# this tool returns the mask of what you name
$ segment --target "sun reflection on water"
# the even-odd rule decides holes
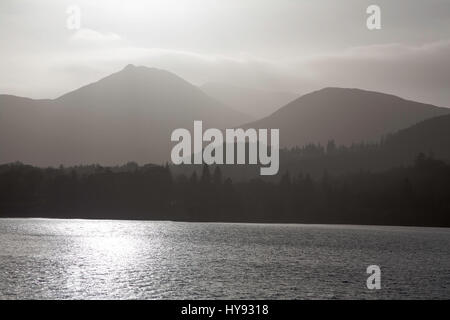
[[[66,287],[75,292],[79,293],[79,298],[86,295],[107,298],[128,284],[122,280],[128,278],[127,273],[137,264],[139,264],[139,247],[140,239],[131,235],[124,235],[118,227],[117,222],[114,223],[106,221],[80,221],[77,227],[71,226],[69,233],[75,232],[80,236],[71,237],[72,241],[70,244],[69,254],[65,259],[72,259],[70,267],[65,270],[66,274]]]

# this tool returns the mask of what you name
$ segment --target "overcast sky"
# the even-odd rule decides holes
[[[328,0],[143,0],[130,1],[104,0],[69,1],[53,0],[0,0],[0,92],[35,98],[53,98],[119,70],[129,63],[167,69],[195,84],[218,82],[254,88],[292,91],[300,94],[327,86],[355,87],[392,93],[408,98],[450,107],[450,0],[444,0],[348,0],[344,1]],[[380,5],[382,12],[382,30],[369,31],[366,27],[366,7],[371,4]],[[68,30],[66,9],[69,5],[78,5],[81,10],[81,30]]]

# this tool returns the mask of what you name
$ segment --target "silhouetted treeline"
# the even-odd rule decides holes
[[[279,181],[281,173],[288,171],[293,176],[303,173],[307,173],[314,179],[320,179],[325,170],[332,175],[341,175],[361,171],[381,172],[396,167],[413,165],[415,156],[424,151],[430,156],[450,162],[449,146],[444,143],[447,139],[442,138],[432,142],[422,141],[418,138],[408,140],[409,133],[405,135],[402,131],[394,135],[390,135],[378,142],[362,142],[349,145],[337,145],[334,140],[330,140],[325,146],[320,144],[308,144],[302,147],[286,148],[280,149],[280,167],[279,174],[274,176],[265,176],[261,179],[274,182]],[[260,164],[240,166],[220,165],[224,177],[230,177],[234,182],[247,181],[254,178],[260,177]],[[190,175],[195,171],[201,171],[201,165],[180,165],[171,168],[174,174],[183,174]]]
[[[229,178],[224,179],[220,167],[203,166],[201,171],[186,175],[173,176],[168,166],[139,166],[133,163],[120,167],[82,166],[70,168],[45,169],[19,164],[0,165],[0,217],[35,217],[137,219],[197,221],[331,223],[436,226],[450,226],[450,165],[420,153],[413,165],[376,173],[365,171],[342,175],[333,175],[325,171],[319,178],[313,178],[308,174],[284,172],[276,182],[253,179],[246,182],[233,183]]]

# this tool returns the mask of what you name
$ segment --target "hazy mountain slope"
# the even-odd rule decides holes
[[[78,164],[82,163],[119,164],[132,160],[142,163],[154,162],[159,163],[169,160],[171,146],[170,135],[174,128],[185,127],[192,130],[193,120],[203,120],[206,126],[219,127],[232,127],[248,119],[245,115],[228,108],[208,96],[199,89],[170,72],[143,67],[135,67],[130,65],[118,72],[53,100],[37,100],[8,96],[0,96],[0,163],[18,161],[38,165]]]
[[[129,65],[122,70],[106,77],[97,82],[88,85],[59,97],[56,101],[64,106],[105,107],[109,109],[138,108],[149,111],[161,113],[176,112],[173,118],[190,117],[202,114],[204,122],[210,120],[217,126],[236,124],[241,121],[243,114],[235,111],[208,96],[199,89],[176,75],[165,70]]]
[[[297,98],[300,95],[290,92],[285,92],[261,90],[255,89],[238,87],[219,83],[206,83],[200,87],[208,95],[235,109],[250,115],[256,119],[264,117],[272,113],[282,106]]]
[[[350,146],[335,146],[331,144],[327,147],[315,145],[310,145],[280,150],[280,170],[276,176],[260,176],[260,165],[239,166],[220,165],[224,177],[229,177],[234,181],[246,181],[256,178],[272,181],[278,181],[287,172],[294,178],[300,175],[309,175],[315,179],[322,179],[325,172],[333,176],[358,172],[382,172],[390,169],[414,165],[418,155],[422,153],[433,158],[450,164],[450,114],[425,120],[407,128],[387,135],[383,143],[354,145]],[[171,168],[173,174],[183,174],[190,176],[194,171],[198,173],[202,171],[202,166],[184,165],[186,166],[175,166]]]
[[[55,130],[50,129],[48,124],[55,115],[53,111],[53,102],[50,100],[38,100],[6,95],[0,95],[0,163],[15,161],[23,161],[30,160],[30,156],[35,155],[38,159],[45,151],[45,145],[51,142],[46,140],[46,138],[55,136]]]
[[[333,139],[339,144],[349,144],[362,141],[377,141],[384,135],[405,128],[425,119],[449,113],[450,109],[437,107],[432,105],[409,101],[392,95],[356,89],[332,88],[327,88],[307,94],[291,102],[266,118],[246,125],[246,127],[263,128],[280,128],[281,146],[300,146],[310,143],[320,143],[324,144]]]
[[[389,136],[385,143],[384,148],[386,153],[397,154],[403,158],[414,157],[420,152],[427,154],[429,154],[438,159],[445,160],[450,162],[450,114],[429,119],[423,121]]]

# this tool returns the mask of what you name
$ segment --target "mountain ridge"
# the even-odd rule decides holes
[[[336,140],[337,143],[346,145],[363,141],[370,142],[377,141],[385,135],[407,127],[426,119],[441,115],[450,113],[450,109],[408,100],[389,94],[353,88],[346,88],[328,87],[304,95],[282,107],[268,116],[256,121],[245,124],[245,128],[280,128],[281,145],[287,147],[300,146],[310,143],[318,143],[325,144],[330,140]]]
[[[343,88],[329,87],[306,94],[292,101],[266,117],[253,122],[247,121],[246,116],[235,111],[205,94],[201,89],[169,71],[141,66],[128,65],[121,70],[53,99],[32,99],[9,95],[0,95],[0,145],[2,149],[0,163],[19,161],[43,166],[64,164],[69,165],[92,163],[115,165],[133,161],[140,163],[163,163],[170,159],[171,142],[170,137],[172,130],[178,128],[192,129],[193,120],[203,120],[204,128],[213,127],[221,129],[241,127],[280,129],[281,147],[302,146],[312,142],[325,144],[330,140],[335,140],[337,144],[349,144],[362,141],[378,141],[381,137],[408,127],[423,120],[450,113],[449,109],[403,99],[393,95],[353,88]]]
[[[140,163],[162,163],[170,159],[170,133],[177,128],[190,128],[195,120],[204,120],[204,127],[226,128],[237,125],[247,117],[231,109],[203,93],[200,89],[171,72],[159,69],[128,65],[119,71],[53,99],[35,100],[25,98],[4,96],[0,101],[0,146],[2,150],[0,162],[21,161],[45,166],[50,165],[86,163],[118,164],[131,159]]]

